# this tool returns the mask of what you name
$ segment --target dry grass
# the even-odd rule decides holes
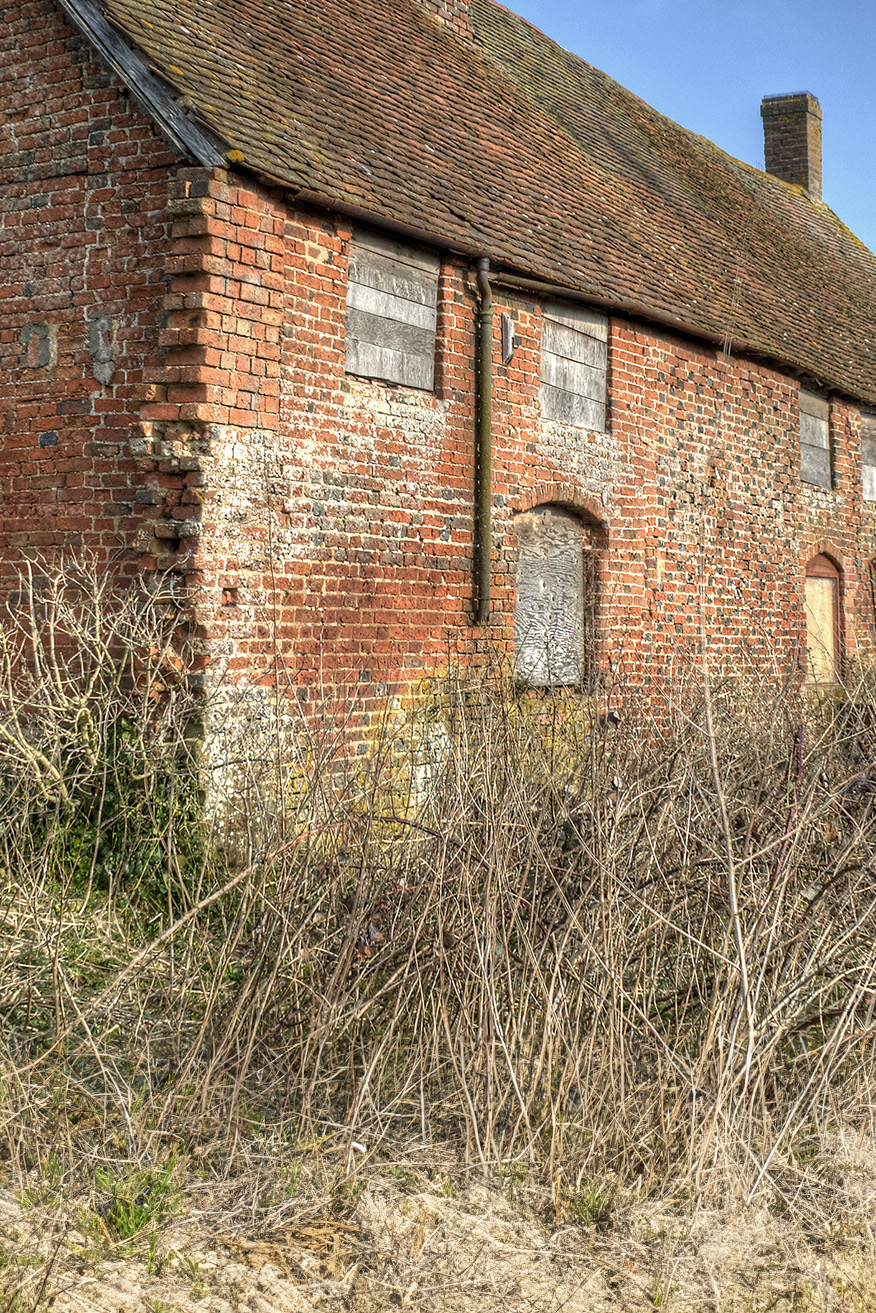
[[[269,1224],[254,1238],[238,1229],[247,1191],[242,1177],[233,1185],[191,1179],[185,1213],[166,1221],[148,1244],[97,1243],[88,1211],[69,1202],[23,1206],[0,1191],[0,1254],[15,1253],[15,1265],[0,1275],[15,1281],[20,1311],[34,1308],[33,1295],[45,1277],[53,1308],[103,1313],[235,1313],[242,1308],[267,1313],[308,1313],[330,1307],[364,1313],[404,1306],[425,1313],[505,1313],[506,1309],[540,1313],[617,1313],[632,1309],[713,1310],[731,1313],[860,1313],[876,1305],[876,1280],[871,1249],[827,1233],[809,1234],[767,1208],[684,1206],[675,1200],[630,1202],[619,1208],[608,1227],[596,1228],[551,1218],[540,1189],[520,1182],[513,1189],[460,1178],[457,1159],[438,1148],[429,1154],[434,1165],[424,1172],[421,1152],[369,1172],[341,1218],[332,1204],[337,1199],[322,1158],[310,1178],[297,1181],[294,1201],[275,1192]]]
[[[868,679],[816,706],[757,670],[709,692],[681,690],[660,726],[638,723],[631,701],[618,728],[598,726],[589,701],[522,694],[504,679],[437,678],[414,713],[376,731],[369,759],[341,769],[329,721],[276,720],[269,696],[253,692],[228,714],[179,678],[194,659],[182,609],[171,595],[121,596],[80,568],[25,590],[31,603],[9,617],[0,640],[0,862],[0,1146],[7,1182],[39,1207],[75,1199],[101,1244],[124,1245],[163,1233],[199,1179],[224,1199],[226,1233],[266,1237],[304,1216],[303,1195],[288,1183],[313,1170],[321,1181],[314,1217],[356,1218],[390,1167],[424,1154],[449,1190],[527,1191],[550,1225],[609,1235],[634,1208],[685,1216],[769,1216],[809,1237],[845,1227],[845,1239],[868,1245],[873,1173],[840,1169],[837,1146],[866,1157],[873,1133],[876,936],[874,686]],[[205,758],[192,727],[210,721],[219,726]]]

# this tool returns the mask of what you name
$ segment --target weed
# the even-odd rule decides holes
[[[291,1200],[297,1197],[301,1189],[302,1182],[301,1171],[301,1162],[297,1160],[289,1164],[281,1166],[278,1171],[275,1189],[275,1195],[277,1199]]]
[[[189,1282],[191,1293],[197,1298],[203,1297],[206,1293],[206,1282],[199,1262],[189,1255],[177,1254],[179,1268]]]
[[[347,1176],[339,1171],[332,1192],[332,1211],[334,1216],[340,1218],[348,1217],[352,1214],[368,1183],[364,1176]]]
[[[30,1255],[17,1252],[13,1253],[0,1246],[0,1272],[13,1268],[38,1268],[42,1266],[43,1262],[42,1258],[36,1255]]]
[[[501,1164],[498,1169],[497,1175],[504,1193],[509,1202],[513,1201],[520,1186],[526,1182],[530,1174],[530,1169],[526,1164],[516,1163],[512,1164]]]
[[[617,1198],[617,1185],[613,1182],[607,1182],[596,1179],[581,1182],[573,1189],[569,1190],[561,1179],[555,1184],[553,1213],[556,1221],[573,1221],[601,1231],[610,1225],[615,1210]]]
[[[395,1164],[388,1164],[384,1169],[388,1175],[398,1181],[402,1189],[410,1193],[417,1193],[420,1187],[420,1181],[416,1173]]]
[[[175,1179],[174,1164],[172,1159],[163,1170],[137,1169],[121,1176],[105,1168],[97,1168],[96,1179],[98,1187],[107,1198],[97,1212],[112,1235],[123,1241],[132,1240],[148,1228],[154,1237],[155,1228],[168,1219],[182,1211],[182,1196]]]
[[[35,1207],[50,1203],[59,1197],[62,1192],[65,1176],[65,1167],[59,1155],[53,1150],[49,1150],[40,1165],[32,1175],[38,1177],[18,1193],[19,1201],[26,1207]]]

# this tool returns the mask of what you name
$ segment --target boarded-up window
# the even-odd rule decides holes
[[[544,506],[516,517],[514,524],[518,546],[515,623],[515,674],[533,686],[578,685],[584,681],[592,658],[595,609],[593,555],[584,551],[584,530],[577,516],[556,506]]]
[[[829,405],[825,399],[801,389],[799,396],[800,422],[801,480],[825,488],[831,488],[831,470],[829,424]]]
[[[439,261],[438,254],[375,234],[356,234],[350,246],[346,321],[346,372],[424,389],[433,388]]]
[[[811,685],[831,685],[837,682],[839,669],[839,572],[827,557],[818,555],[807,564],[805,582],[806,650],[807,659],[806,682]]]
[[[605,316],[582,307],[558,303],[548,303],[543,310],[541,365],[541,410],[544,418],[601,431],[605,429],[606,402],[607,320]]]
[[[862,414],[862,473],[863,499],[869,501],[876,501],[876,415],[870,415]]]

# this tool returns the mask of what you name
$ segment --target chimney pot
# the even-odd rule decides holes
[[[822,153],[821,138],[822,110],[818,101],[810,92],[765,96],[761,105],[765,143],[765,170],[785,182],[801,186],[815,201],[820,201],[822,194]]]

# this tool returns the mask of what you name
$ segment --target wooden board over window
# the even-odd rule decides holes
[[[605,429],[606,406],[607,320],[605,315],[572,304],[548,303],[543,308],[541,363],[541,410],[544,418],[601,431]]]
[[[862,457],[862,477],[863,499],[867,501],[876,501],[876,415],[862,414],[861,419],[862,431],[861,435]]]
[[[346,319],[346,372],[427,390],[433,389],[439,265],[439,254],[379,235],[355,233],[350,246]]]
[[[812,685],[828,686],[837,683],[839,671],[839,573],[828,557],[816,556],[806,566],[805,595],[807,664],[806,683]]]
[[[827,489],[831,488],[831,470],[829,424],[829,404],[826,399],[801,389],[799,395],[800,423],[800,467],[802,480]]]

